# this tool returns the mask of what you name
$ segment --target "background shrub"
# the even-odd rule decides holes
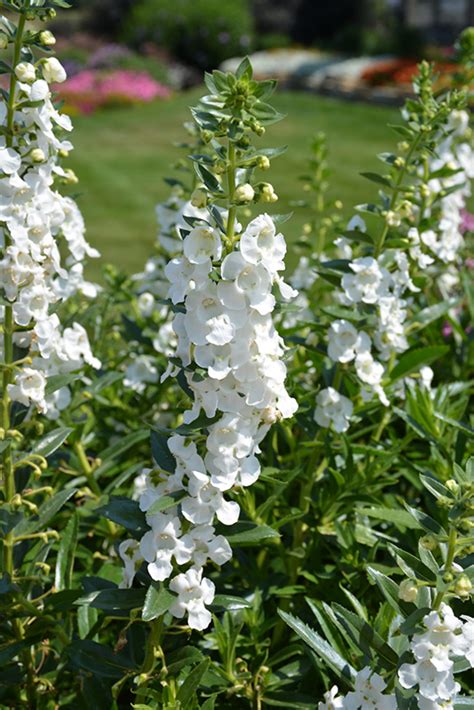
[[[246,53],[251,49],[253,34],[253,19],[247,0],[234,0],[230,3],[224,3],[220,0],[139,0],[130,12],[125,28],[126,39],[138,45],[148,41],[154,42],[180,60],[203,69],[215,67],[228,57]]]

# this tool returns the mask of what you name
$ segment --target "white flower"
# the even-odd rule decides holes
[[[19,153],[14,149],[5,147],[0,147],[0,171],[7,175],[11,175],[19,171],[21,164],[21,157]]]
[[[349,265],[354,274],[344,274],[342,278],[342,286],[349,301],[356,303],[361,301],[365,303],[376,303],[380,297],[386,294],[388,287],[388,273],[383,269],[381,269],[376,259],[372,257],[362,257],[355,259]]]
[[[331,359],[336,362],[347,363],[354,359],[357,353],[362,353],[370,349],[370,339],[368,335],[362,331],[358,332],[352,324],[346,320],[341,319],[332,322],[328,333],[328,354]]]
[[[141,393],[145,390],[146,384],[158,382],[159,377],[157,369],[153,364],[153,360],[150,356],[140,355],[134,359],[132,363],[127,367],[123,381],[125,386],[136,392]]]
[[[249,223],[240,240],[240,251],[245,261],[251,264],[261,264],[272,274],[284,269],[284,264],[283,260],[286,253],[286,246],[284,238],[282,234],[276,234],[274,222],[268,214],[264,214],[259,216]]]
[[[155,306],[155,300],[153,294],[148,292],[144,292],[138,297],[137,302],[137,306],[140,313],[143,317],[149,317],[153,313]]]
[[[171,561],[173,556],[179,555],[180,544],[179,537],[181,534],[181,524],[178,517],[160,513],[147,516],[147,522],[151,526],[151,530],[145,533],[140,542],[140,553],[142,557],[148,564],[147,568],[150,575],[155,581],[162,581],[168,578],[172,573],[173,569]]]
[[[191,264],[207,264],[211,261],[218,260],[222,253],[222,243],[218,231],[210,227],[200,226],[193,228],[189,233],[184,240],[183,248],[183,252],[185,256]]]
[[[15,376],[15,383],[8,385],[9,396],[13,401],[17,401],[27,406],[34,404],[41,410],[45,410],[45,395],[46,379],[43,373],[30,367],[25,367]]]
[[[211,613],[206,609],[206,605],[211,604],[215,595],[215,587],[211,580],[202,577],[203,569],[190,568],[186,573],[181,573],[171,580],[169,588],[178,595],[177,599],[171,606],[169,610],[172,615],[178,618],[182,618],[187,612],[188,616],[188,624],[192,629],[201,630],[207,628],[211,621]]]
[[[396,710],[397,706],[395,695],[387,695],[382,692],[386,689],[386,684],[382,678],[368,667],[358,672],[354,684],[354,691],[348,693],[344,699],[343,710],[368,710],[373,707],[376,710]]]
[[[346,431],[349,427],[350,421],[353,411],[353,403],[346,397],[337,392],[334,388],[330,387],[319,392],[316,398],[317,406],[314,413],[314,419],[322,427],[332,427],[336,432],[340,433]]]
[[[34,81],[36,77],[36,70],[33,64],[26,62],[22,62],[17,64],[15,68],[15,74],[18,79],[22,82],[29,83]]]
[[[64,68],[56,57],[50,57],[42,61],[42,70],[44,79],[49,83],[61,83],[65,81],[67,77],[66,70],[65,72]]]
[[[383,377],[384,372],[384,368],[382,364],[374,360],[370,352],[366,351],[358,354],[355,360],[355,368],[358,376],[361,381],[373,387],[379,385]]]
[[[339,691],[337,686],[335,685],[324,694],[324,700],[318,703],[318,710],[339,710],[344,708],[344,699],[342,696],[338,696]]]
[[[123,575],[123,579],[120,587],[131,587],[136,573],[140,567],[143,561],[140,555],[139,543],[136,540],[128,539],[120,543],[118,550],[120,556],[124,564]]]

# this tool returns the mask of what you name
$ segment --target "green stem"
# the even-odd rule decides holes
[[[229,140],[228,151],[228,159],[229,163],[227,169],[228,197],[229,205],[227,225],[227,239],[230,252],[233,248],[235,237],[235,225],[237,209],[235,205],[233,204],[236,186],[236,152],[234,143]]]
[[[421,132],[416,136],[408,153],[404,164],[402,168],[400,168],[399,172],[393,191],[389,207],[389,211],[394,209],[398,195],[401,189],[403,180],[407,172],[411,159],[417,148],[421,138]],[[389,224],[386,222],[374,251],[374,258],[378,258],[382,251],[389,228]]]
[[[99,485],[94,477],[92,468],[88,460],[85,452],[81,442],[77,442],[72,446],[77,456],[83,473],[87,480],[88,485],[91,490],[98,498],[101,494],[101,489]]]
[[[150,631],[147,642],[145,658],[141,670],[141,675],[147,676],[153,671],[156,661],[156,650],[161,650],[160,643],[163,632],[164,620],[164,616],[161,616],[157,619],[153,620],[150,624]],[[136,704],[146,703],[146,692],[148,685],[148,676],[139,687],[137,693],[136,700]]]
[[[447,554],[443,572],[445,576],[450,573],[452,568],[453,563],[456,551],[457,539],[457,532],[455,527],[451,527],[449,533]],[[433,609],[438,611],[440,607],[446,592],[444,591],[439,591],[437,594],[433,603]]]

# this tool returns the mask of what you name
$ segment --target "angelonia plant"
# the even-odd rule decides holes
[[[448,300],[459,280],[458,273],[464,241],[461,230],[462,216],[470,190],[470,180],[474,174],[474,159],[468,113],[465,109],[466,94],[461,91],[437,98],[433,95],[431,67],[423,62],[414,86],[417,99],[408,101],[402,113],[405,123],[393,127],[405,139],[398,144],[400,154],[383,153],[378,156],[388,168],[387,174],[361,173],[364,177],[381,186],[378,203],[367,203],[356,208],[358,212],[335,242],[339,253],[335,259],[316,258],[307,266],[335,286],[328,312],[327,356],[333,367],[332,382],[318,392],[314,417],[318,425],[343,433],[372,406],[376,397],[387,410],[380,426],[390,417],[390,401],[406,397],[406,391],[416,376],[429,388],[433,375],[428,360],[437,358],[442,351],[435,349],[420,355],[419,368],[411,353],[407,361],[403,356],[416,341],[419,331],[442,312],[448,313],[456,300]],[[427,287],[433,283],[431,298],[427,299]],[[320,342],[320,336],[315,333],[312,342]],[[306,282],[312,287],[315,279]]]
[[[186,202],[181,215],[189,229],[179,228],[180,241],[174,246],[179,255],[171,259],[163,270],[170,284],[167,295],[174,309],[173,330],[177,339],[176,353],[164,377],[174,376],[192,397],[192,406],[183,414],[183,424],[173,435],[161,434],[156,468],[147,472],[138,503],[150,527],[140,541],[128,540],[120,545],[120,553],[125,562],[125,582],[130,585],[143,560],[153,581],[169,580],[169,589],[177,595],[168,611],[179,619],[186,615],[189,626],[202,631],[212,620],[207,606],[214,600],[214,583],[202,575],[208,560],[222,566],[233,554],[226,536],[215,534],[215,520],[229,527],[239,519],[239,505],[234,496],[257,480],[260,473],[259,446],[273,423],[292,416],[298,407],[285,388],[284,344],[271,319],[277,302],[272,289],[276,285],[282,298],[290,299],[297,293],[282,280],[286,245],[271,216],[264,213],[251,220],[245,228],[237,220],[239,208],[254,203],[273,203],[277,198],[271,184],[254,179],[255,169],[268,169],[272,150],[254,148],[250,137],[263,134],[266,124],[277,121],[278,115],[264,100],[273,92],[274,82],[254,82],[249,61],[244,59],[235,75],[218,72],[206,76],[206,87],[211,91],[192,112],[208,151],[191,156],[200,183],[193,192],[191,203],[200,208],[200,214],[186,214]]]
[[[247,59],[234,74],[206,75],[207,95],[193,108],[168,198],[156,208],[159,227],[157,247],[140,274],[129,276],[108,265],[100,289],[84,280],[84,257],[98,255],[85,241],[83,220],[71,195],[77,178],[59,164],[70,150],[70,121],[56,107],[55,90],[66,74],[52,54],[55,39],[44,23],[65,1],[1,2],[0,48],[4,49],[0,159],[2,298],[1,309],[2,421],[0,425],[2,569],[0,586],[0,707],[11,709],[265,710],[274,707],[313,710],[318,708],[432,710],[472,707],[473,627],[473,422],[470,406],[473,366],[471,223],[472,138],[466,88],[472,80],[474,35],[469,29],[458,40],[459,66],[453,91],[433,94],[431,68],[424,62],[395,129],[397,147],[381,155],[383,171],[366,174],[367,200],[351,214],[330,183],[330,143],[319,133],[308,144],[308,165],[301,164],[301,198],[291,206],[307,210],[303,230],[277,211],[279,188],[267,180],[271,163],[284,149],[266,147],[266,129],[282,117],[268,102],[275,82],[255,82]],[[285,283],[285,261],[301,253],[303,257]],[[281,223],[294,253],[288,258]]]

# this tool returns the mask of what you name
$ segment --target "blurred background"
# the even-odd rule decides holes
[[[436,63],[440,87],[448,85],[456,69],[453,45],[459,32],[474,22],[474,0],[255,0],[72,0],[73,8],[59,13],[51,28],[58,38],[57,51],[70,79],[58,88],[67,112],[74,116],[76,150],[69,163],[80,177],[80,203],[88,225],[89,240],[102,251],[104,259],[130,272],[139,270],[152,251],[156,230],[154,205],[170,193],[162,178],[173,174],[172,166],[182,156],[174,144],[186,138],[181,124],[189,118],[188,107],[196,102],[202,89],[203,70],[236,68],[239,57],[250,54],[257,78],[277,77],[280,86],[274,104],[288,117],[268,132],[265,143],[289,145],[288,153],[273,164],[270,178],[280,198],[277,212],[288,212],[289,205],[301,197],[302,184],[297,177],[304,172],[311,136],[320,130],[327,133],[331,171],[331,195],[343,202],[343,211],[350,215],[352,206],[367,199],[370,187],[357,173],[376,168],[376,153],[392,148],[395,140],[386,123],[396,121],[398,108],[410,91],[418,59],[428,57]],[[284,228],[296,239],[306,216],[302,208]]]

